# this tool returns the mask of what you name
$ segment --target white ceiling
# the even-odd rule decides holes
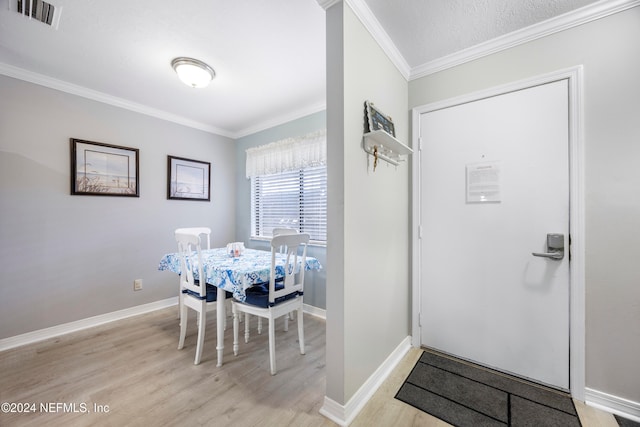
[[[385,0],[366,0],[367,4],[408,64],[411,69],[449,55],[563,14],[594,2],[596,0],[408,0],[397,2]]]
[[[60,11],[57,29],[21,16],[16,11],[16,0],[0,0],[0,73],[75,93],[234,138],[325,109],[325,12],[319,4],[327,4],[326,0],[154,0],[49,0]],[[373,14],[409,68],[414,68],[462,50],[594,2],[589,0],[347,0],[351,4]],[[169,64],[177,56],[195,57],[215,68],[217,76],[206,89],[193,89],[180,82]]]

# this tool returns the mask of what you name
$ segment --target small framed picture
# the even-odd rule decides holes
[[[368,127],[368,131],[371,132],[378,130],[383,130],[395,138],[395,130],[394,125],[392,119],[388,116],[383,114],[375,107],[373,103],[369,101],[365,101],[365,107]]]
[[[167,199],[210,201],[210,163],[201,161],[172,156],[168,155],[168,178]]]
[[[130,197],[139,197],[139,150],[137,149],[71,138],[71,195],[125,196]]]

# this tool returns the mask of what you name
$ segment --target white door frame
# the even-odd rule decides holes
[[[412,346],[419,347],[421,343],[420,333],[421,269],[420,239],[427,236],[422,236],[420,220],[421,216],[420,207],[421,188],[420,155],[421,148],[420,133],[420,115],[445,108],[561,80],[568,80],[569,130],[570,210],[569,216],[570,248],[571,259],[570,266],[570,301],[569,314],[570,318],[569,359],[570,388],[573,398],[584,402],[585,396],[585,304],[584,209],[584,163],[583,130],[583,66],[573,67],[457,97],[416,107],[412,111],[412,145],[414,152],[412,163],[412,239]]]

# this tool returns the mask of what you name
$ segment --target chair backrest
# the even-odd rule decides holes
[[[297,234],[298,234],[298,230],[294,229],[295,228],[281,227],[275,227],[277,228],[273,228],[272,236],[282,235]]]
[[[185,233],[194,234],[201,237],[201,243],[202,249],[210,249],[211,245],[210,241],[211,229],[208,227],[191,227],[187,228],[179,228],[175,230],[175,233]],[[206,240],[206,246],[203,244]],[[206,237],[206,239],[202,239],[202,237]]]
[[[286,235],[297,234],[299,233],[297,229],[285,227],[277,227],[273,229],[272,234],[273,237],[280,235]],[[283,246],[279,247],[279,252],[284,254],[287,250],[286,246]]]
[[[206,299],[206,286],[199,286],[200,279],[204,284],[204,276],[201,249],[201,244],[200,233],[193,231],[183,231],[184,229],[179,229],[175,231],[175,236],[178,246],[178,253],[180,261],[180,267],[181,271],[180,278],[180,285],[181,289],[187,289],[197,293],[202,297]],[[198,268],[198,282],[195,281],[194,268]]]
[[[271,268],[269,284],[269,304],[274,304],[276,298],[283,297],[294,292],[303,293],[307,246],[310,238],[309,234],[296,232],[296,234],[282,234],[273,237],[271,241]],[[275,290],[276,260],[281,255],[285,256],[283,288],[279,290]],[[279,250],[283,247],[287,248],[284,254],[280,254]]]

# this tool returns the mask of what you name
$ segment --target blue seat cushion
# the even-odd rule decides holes
[[[213,302],[217,300],[217,289],[214,285],[206,284],[206,298],[201,297],[200,293],[190,290],[184,289],[182,292],[190,295],[196,298],[201,299],[206,299],[206,302]],[[232,298],[232,293],[227,291],[226,294],[226,298]],[[199,284],[199,280],[194,283]]]
[[[262,283],[256,284],[246,289],[246,296],[245,303],[264,308],[269,307],[269,282],[264,282]],[[292,292],[292,293],[275,299],[275,305],[287,300],[297,297],[301,292]],[[276,280],[275,287],[276,290],[280,290],[284,288],[283,280]]]

